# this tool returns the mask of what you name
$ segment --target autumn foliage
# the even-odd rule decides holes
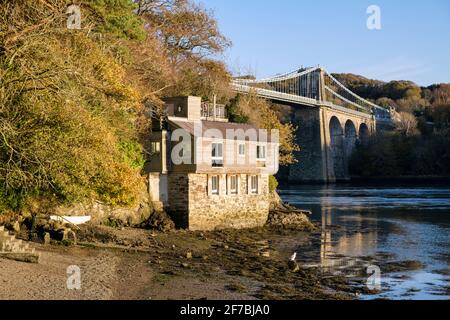
[[[10,0],[0,2],[0,210],[20,208],[41,201],[56,204],[78,202],[88,199],[99,200],[112,205],[130,205],[136,202],[146,184],[141,171],[146,161],[146,140],[150,125],[147,108],[162,105],[162,97],[177,95],[197,95],[208,101],[216,96],[219,102],[227,104],[233,97],[229,87],[231,76],[223,62],[217,59],[232,43],[220,33],[213,14],[192,0],[80,0],[75,2],[63,0]],[[243,112],[248,112],[249,104],[257,106],[262,117],[252,116],[250,120],[265,127],[280,129],[282,137],[282,160],[292,162],[293,128],[281,124],[270,111],[268,103],[250,97],[239,102]],[[67,29],[67,6],[77,4],[81,10],[81,29]]]
[[[132,22],[124,24],[142,28],[143,24],[131,14],[132,4],[124,2],[117,7],[107,1],[86,1],[86,29],[69,31],[66,27],[65,1],[30,1],[12,1],[0,5],[1,14],[0,97],[0,207],[16,208],[25,205],[35,197],[46,197],[62,202],[77,201],[88,198],[94,198],[108,203],[126,205],[134,202],[143,183],[139,165],[143,162],[135,128],[135,118],[141,107],[139,93],[125,81],[126,71],[112,53],[116,48],[111,42],[121,38],[133,37],[134,31],[120,32],[122,25],[111,17],[123,15]]]
[[[228,110],[232,121],[236,122],[251,123],[261,128],[269,130],[278,130],[280,146],[280,155],[279,160],[281,165],[288,165],[296,162],[295,156],[295,152],[299,151],[300,147],[295,143],[295,132],[297,128],[290,123],[283,124],[273,109],[271,103],[266,100],[257,97],[253,92],[248,95],[243,96],[239,95],[229,103]]]

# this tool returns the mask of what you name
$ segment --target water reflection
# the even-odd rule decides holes
[[[319,264],[324,271],[334,274],[343,274],[350,277],[360,275],[370,263],[361,258],[363,257],[375,255],[377,251],[378,235],[377,224],[377,220],[372,218],[365,218],[361,215],[349,216],[341,216],[342,227],[338,228],[333,224],[333,216],[331,207],[327,204],[321,203],[321,225],[320,248],[320,257]],[[317,264],[310,263],[311,267]]]
[[[425,267],[421,270],[404,272],[403,274],[383,274],[383,285],[387,292],[379,296],[388,298],[429,299],[450,298],[444,294],[450,278],[435,271],[449,268],[448,253],[450,238],[448,231],[450,224],[450,188],[421,187],[413,188],[335,186],[331,187],[313,186],[289,187],[279,193],[284,200],[303,209],[312,210],[312,219],[321,224],[320,237],[312,234],[310,243],[301,244],[298,249],[298,253],[307,266],[320,266],[325,272],[353,277],[365,276],[368,265],[390,261],[418,260],[424,263]]]

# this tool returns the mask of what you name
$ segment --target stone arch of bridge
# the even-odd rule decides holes
[[[345,152],[348,159],[351,155],[356,144],[357,138],[357,132],[356,127],[353,121],[351,120],[347,120],[345,124],[345,129],[344,133],[345,139]]]
[[[339,120],[336,116],[332,116],[329,123],[330,139],[330,148],[332,161],[333,163],[334,175],[336,179],[341,179],[345,178],[346,171],[345,150],[344,134],[344,130]]]
[[[359,138],[360,143],[365,144],[367,143],[370,136],[370,130],[366,123],[361,123],[359,127],[358,140]]]

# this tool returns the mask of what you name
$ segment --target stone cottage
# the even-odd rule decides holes
[[[162,115],[153,114],[153,129],[150,139],[150,158],[146,166],[149,178],[149,190],[151,198],[155,205],[162,206],[171,216],[178,227],[187,228],[191,230],[207,230],[229,228],[249,228],[264,225],[269,214],[269,176],[278,172],[278,132],[259,129],[249,124],[230,123],[226,117],[224,105],[202,103],[201,98],[189,96],[165,99],[165,110]]]

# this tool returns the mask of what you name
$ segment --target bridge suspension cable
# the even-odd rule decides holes
[[[310,105],[327,105],[331,107],[342,109],[341,107],[367,113],[384,114],[388,114],[389,110],[379,106],[359,96],[350,90],[322,67],[319,66],[310,68],[302,68],[295,71],[269,78],[261,79],[234,79],[231,84],[236,92],[247,93],[253,90],[260,96],[271,99]]]

